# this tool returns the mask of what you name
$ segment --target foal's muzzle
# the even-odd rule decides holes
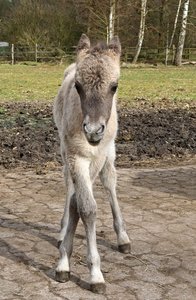
[[[104,135],[105,129],[105,124],[104,122],[100,123],[100,122],[95,123],[85,122],[84,120],[83,125],[83,130],[87,139],[90,144],[95,146],[99,144]]]

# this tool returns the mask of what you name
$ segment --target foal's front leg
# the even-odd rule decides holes
[[[87,241],[87,259],[88,267],[90,271],[90,279],[91,289],[93,292],[102,293],[105,291],[105,283],[100,267],[100,257],[97,249],[96,236],[96,203],[93,194],[89,168],[90,164],[88,160],[83,158],[78,157],[76,160],[74,173],[72,174],[76,193],[77,202],[79,213],[84,225],[86,233]]]
[[[125,225],[122,216],[120,208],[118,202],[116,194],[116,170],[114,166],[114,162],[108,158],[106,158],[106,160],[105,164],[100,173],[100,178],[103,185],[108,193],[113,216],[114,228],[115,231],[117,235],[118,247],[120,252],[127,253],[131,252],[130,251],[130,241],[128,235],[127,236]]]

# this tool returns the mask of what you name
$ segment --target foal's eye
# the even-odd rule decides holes
[[[75,87],[78,93],[79,95],[82,89],[81,85],[77,80],[75,83]]]
[[[119,84],[115,83],[113,84],[112,84],[111,88],[111,92],[114,93],[115,93],[118,87],[118,85]]]

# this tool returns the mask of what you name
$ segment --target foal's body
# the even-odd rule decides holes
[[[128,252],[130,248],[130,242],[124,226],[116,195],[116,173],[114,165],[115,155],[115,147],[114,142],[117,131],[117,118],[115,96],[119,74],[120,45],[118,40],[114,40],[107,48],[100,47],[90,50],[90,42],[86,35],[82,35],[78,47],[77,62],[66,69],[63,83],[55,102],[54,109],[54,117],[59,133],[61,144],[61,152],[64,165],[64,171],[66,186],[66,202],[65,209],[61,224],[60,240],[60,259],[56,271],[56,280],[64,282],[69,280],[70,268],[69,262],[73,246],[73,239],[79,218],[81,217],[86,231],[88,253],[87,258],[90,271],[90,281],[92,290],[96,292],[103,292],[105,287],[104,283],[104,279],[100,269],[100,258],[97,250],[96,239],[96,202],[93,195],[92,186],[94,181],[99,173],[102,182],[108,193],[114,220],[114,226],[117,236],[119,250],[123,252]]]

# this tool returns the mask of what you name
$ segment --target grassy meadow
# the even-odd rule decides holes
[[[119,103],[123,105],[130,106],[139,100],[146,100],[151,102],[155,102],[165,100],[174,101],[175,103],[184,101],[189,103],[196,100],[196,68],[193,66],[184,66],[180,68],[171,66],[167,67],[163,66],[152,67],[148,66],[129,67],[131,68],[122,68],[118,94]],[[18,64],[14,65],[4,64],[0,64],[0,102],[7,101],[31,101],[35,100],[44,101],[52,101],[56,94],[62,81],[65,65],[39,64]]]

